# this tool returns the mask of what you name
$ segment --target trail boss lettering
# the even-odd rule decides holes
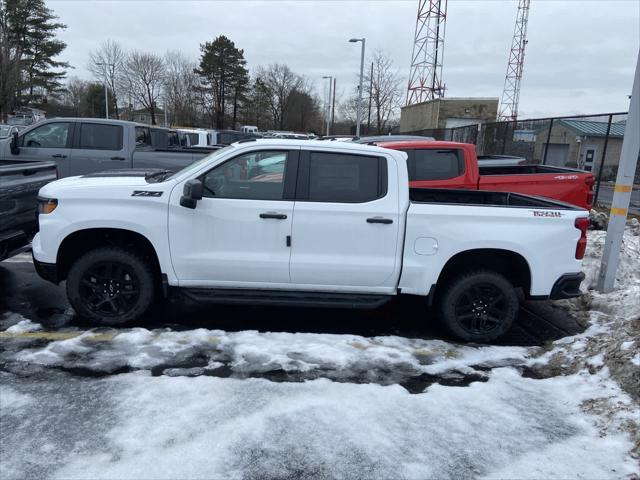
[[[548,211],[534,210],[533,212],[533,216],[542,217],[547,217],[560,218],[564,216],[561,212],[553,211]]]

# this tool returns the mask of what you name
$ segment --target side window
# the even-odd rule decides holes
[[[283,199],[285,170],[287,159],[287,151],[262,151],[248,153],[234,158],[216,167],[203,176],[203,181],[206,197],[244,199],[279,200]]]
[[[386,159],[378,157],[331,153],[311,152],[309,160],[309,184],[308,197],[309,201],[323,202],[356,203],[368,202],[385,196],[387,191],[387,174]]]
[[[66,148],[69,137],[70,123],[49,123],[36,128],[28,132],[21,137],[21,146],[27,147],[46,148]]]
[[[123,130],[122,126],[90,123],[82,123],[80,130],[80,140],[78,148],[83,149],[110,150],[121,150],[123,142]]]
[[[442,180],[454,178],[461,175],[464,171],[463,154],[461,150],[453,149],[418,149],[413,151],[415,156],[413,163],[409,168],[410,180]]]
[[[135,127],[135,134],[136,148],[141,148],[148,147],[152,145],[151,134],[149,127]]]

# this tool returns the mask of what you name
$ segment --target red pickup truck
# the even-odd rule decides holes
[[[410,186],[417,188],[453,188],[522,193],[559,200],[587,209],[592,208],[594,178],[592,174],[581,170],[541,165],[524,165],[479,167],[474,144],[440,141],[419,140],[415,141],[379,142],[378,146],[407,152]]]

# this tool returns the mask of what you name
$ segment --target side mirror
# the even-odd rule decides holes
[[[196,209],[197,201],[203,198],[204,187],[202,181],[198,179],[193,179],[186,182],[184,186],[183,193],[180,200],[180,205],[187,208]]]
[[[10,142],[10,149],[11,153],[15,155],[19,154],[20,150],[19,146],[18,145],[18,134],[17,132],[13,132],[11,141]]]

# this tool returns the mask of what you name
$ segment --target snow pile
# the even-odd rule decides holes
[[[183,375],[193,376],[202,375],[227,376],[241,378],[279,374],[282,380],[299,381],[321,377],[340,381],[390,383],[397,383],[403,378],[450,373],[457,375],[477,374],[483,376],[484,370],[498,366],[523,364],[527,358],[527,349],[519,347],[476,346],[458,345],[439,340],[430,340],[392,336],[367,337],[352,335],[244,331],[236,332],[201,329],[179,332],[164,329],[152,330],[135,328],[118,330],[93,329],[70,338],[51,342],[31,348],[23,348],[5,356],[5,360],[72,369],[80,368],[100,373],[110,373],[149,368],[154,374]]]
[[[595,290],[606,235],[605,231],[590,231],[587,252],[583,263],[586,277],[582,287],[588,292],[580,298],[558,302],[588,325],[587,330],[581,334],[554,342],[551,348],[530,362],[534,376],[545,378],[585,371],[604,379],[611,376],[634,401],[631,405],[619,402],[617,398],[606,396],[585,401],[583,409],[598,414],[600,419],[606,419],[602,432],[625,431],[631,435],[635,444],[632,455],[640,459],[640,359],[640,237],[636,222],[626,226],[614,291],[605,295]]]

